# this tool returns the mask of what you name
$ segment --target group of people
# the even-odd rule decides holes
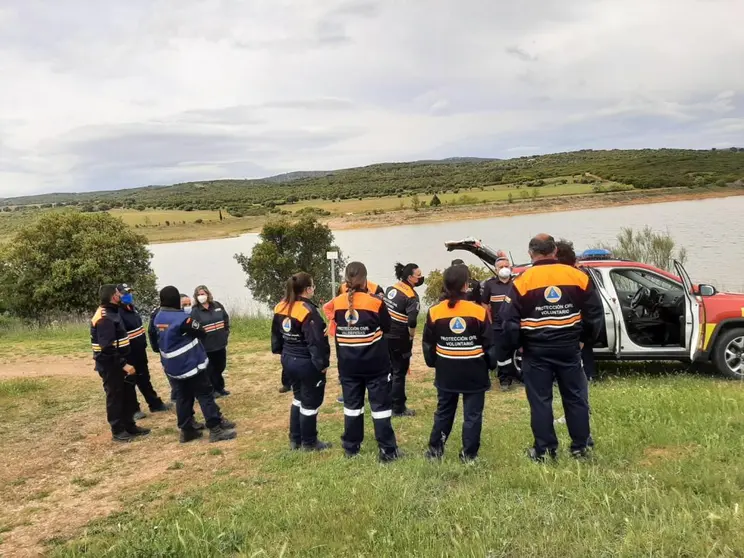
[[[531,239],[528,249],[533,263],[514,280],[509,260],[502,252],[496,264],[496,276],[481,285],[472,280],[464,263],[456,260],[444,273],[442,300],[428,310],[421,344],[426,365],[434,369],[438,401],[426,455],[431,459],[441,459],[453,426],[460,395],[463,399],[462,460],[467,463],[478,457],[486,392],[490,389],[490,371],[497,369],[500,383],[506,390],[517,378],[524,382],[531,411],[534,442],[527,454],[538,462],[557,455],[558,444],[553,421],[553,384],[557,383],[562,397],[573,457],[585,457],[593,443],[590,431],[587,373],[581,351],[589,355],[603,328],[603,307],[589,275],[577,268],[572,246],[544,234]],[[401,457],[390,417],[416,415],[406,404],[405,384],[420,310],[419,298],[414,289],[425,282],[417,264],[395,265],[398,283],[384,290],[368,280],[366,267],[360,262],[349,263],[338,296],[323,307],[329,327],[314,302],[314,282],[308,273],[297,273],[287,281],[285,296],[273,312],[271,352],[281,355],[283,382],[290,384],[293,395],[289,424],[290,448],[323,451],[332,445],[318,439],[317,416],[324,397],[331,352],[329,336],[334,338],[345,420],[342,446],[348,458],[358,454],[364,437],[365,393],[369,400],[380,461],[389,462]],[[522,374],[518,374],[512,357],[519,349],[523,355]]]
[[[150,429],[140,427],[135,422],[145,417],[138,403],[135,388],[139,388],[152,413],[172,410],[173,404],[162,401],[152,385],[147,357],[147,337],[153,351],[158,353],[171,389],[171,401],[175,403],[181,443],[185,443],[202,437],[205,428],[209,429],[211,442],[233,439],[237,436],[234,423],[224,418],[215,400],[230,394],[225,388],[224,374],[230,330],[229,316],[223,305],[215,301],[209,289],[202,284],[195,289],[193,300],[171,285],[160,290],[160,306],[152,312],[146,337],[142,318],[134,303],[134,294],[129,284],[103,285],[99,291],[100,305],[91,321],[91,340],[96,370],[102,378],[106,397],[107,417],[114,442],[127,442],[150,433]],[[199,403],[207,425],[195,421],[193,408],[196,399]]]
[[[486,393],[491,387],[491,372],[496,370],[502,389],[523,381],[531,411],[534,440],[528,455],[538,461],[557,456],[558,443],[553,422],[553,384],[557,383],[563,402],[573,456],[583,458],[594,443],[590,432],[587,376],[594,370],[591,349],[602,333],[603,307],[589,275],[577,268],[572,245],[544,234],[532,238],[528,250],[533,263],[515,278],[508,257],[500,251],[494,277],[481,284],[471,278],[467,266],[459,259],[444,271],[442,299],[427,311],[421,344],[426,366],[433,368],[438,400],[426,454],[429,459],[442,459],[461,396],[463,403],[462,447],[459,457],[466,463],[478,458]],[[397,283],[385,289],[369,280],[363,262],[350,262],[336,297],[319,309],[314,303],[314,278],[301,271],[287,280],[284,298],[275,308],[271,329],[271,351],[281,356],[282,377],[293,393],[289,424],[290,448],[318,452],[332,446],[318,438],[317,417],[324,398],[331,353],[329,337],[334,339],[344,415],[343,449],[349,458],[359,454],[364,437],[365,396],[369,401],[380,460],[387,463],[401,457],[391,417],[413,417],[416,413],[407,406],[406,383],[421,307],[416,289],[425,283],[421,269],[414,263],[395,265]],[[212,442],[236,438],[235,424],[224,417],[215,399],[226,396],[224,374],[230,330],[229,315],[204,284],[195,289],[193,300],[171,285],[160,290],[160,306],[151,314],[147,337],[129,285],[104,285],[100,290],[100,306],[91,321],[91,339],[96,369],[104,382],[108,420],[114,442],[127,442],[151,432],[135,423],[142,416],[134,388],[138,386],[152,413],[173,408],[158,396],[150,380],[146,341],[159,356],[175,402],[180,439],[183,444],[202,437],[206,427]],[[194,402],[198,401],[207,424],[195,421]],[[522,354],[521,375],[513,360],[517,350]]]

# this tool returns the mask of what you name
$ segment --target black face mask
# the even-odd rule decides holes
[[[418,287],[422,286],[425,282],[425,278],[423,276],[416,279],[415,280],[413,284],[414,287]]]

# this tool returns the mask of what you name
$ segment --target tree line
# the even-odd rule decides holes
[[[83,212],[99,212],[118,208],[143,211],[149,209],[194,211],[224,209],[234,217],[254,216],[277,212],[277,206],[310,200],[335,200],[420,194],[432,195],[472,188],[512,184],[529,187],[541,187],[546,179],[566,176],[595,177],[643,189],[671,187],[687,187],[724,186],[739,181],[744,182],[744,148],[733,148],[725,150],[619,150],[599,151],[589,150],[504,160],[396,163],[380,164],[303,177],[279,183],[269,180],[245,180],[241,179],[204,181],[112,191],[71,194],[52,194],[5,199],[0,200],[0,211],[8,212],[20,209],[43,209],[72,206]]]

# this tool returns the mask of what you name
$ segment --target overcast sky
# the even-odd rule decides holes
[[[507,157],[588,148],[707,147],[744,146],[744,0],[307,0],[1,0],[0,15],[0,196],[42,192],[108,189],[224,177],[258,177],[295,170],[331,169],[379,162],[462,156]]]

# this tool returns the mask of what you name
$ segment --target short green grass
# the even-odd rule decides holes
[[[256,440],[242,458],[246,471],[232,476],[217,475],[207,488],[188,490],[171,501],[155,502],[148,514],[131,510],[92,524],[79,539],[53,549],[54,556],[181,556],[185,557],[230,556],[500,557],[523,556],[557,557],[572,556],[740,556],[744,545],[744,470],[739,466],[744,456],[744,386],[704,376],[639,374],[628,377],[611,374],[592,388],[593,426],[598,448],[591,462],[577,462],[563,455],[557,464],[539,465],[527,461],[522,453],[530,440],[528,411],[520,394],[489,393],[479,462],[466,467],[456,457],[460,441],[459,416],[443,463],[429,463],[423,455],[436,395],[429,381],[412,383],[410,402],[419,412],[417,418],[393,421],[401,445],[409,454],[402,461],[389,465],[377,464],[370,418],[362,458],[344,460],[338,443],[343,421],[336,403],[327,400],[320,416],[321,437],[336,443],[332,450],[321,455],[289,452],[283,431],[271,439]],[[557,427],[563,444],[568,441],[565,425]]]

